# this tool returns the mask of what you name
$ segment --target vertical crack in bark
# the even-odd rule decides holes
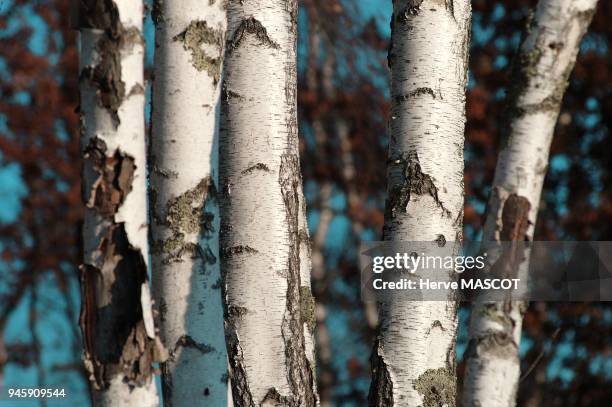
[[[286,365],[289,385],[291,389],[291,393],[285,405],[296,406],[314,406],[316,402],[316,397],[314,393],[314,370],[306,356],[302,309],[304,302],[310,303],[311,299],[300,297],[304,292],[300,285],[299,216],[299,189],[301,185],[300,181],[299,158],[293,154],[284,154],[281,158],[281,163],[279,171],[279,180],[285,208],[288,227],[289,248],[290,250],[287,267],[287,282],[286,309],[282,325],[282,335],[285,343]]]
[[[435,184],[432,177],[422,172],[417,153],[412,151],[390,159],[388,162],[389,167],[399,167],[401,181],[390,188],[389,195],[386,203],[387,219],[395,219],[398,213],[406,213],[407,206],[411,199],[415,195],[428,195],[432,197],[437,205],[442,211],[443,216],[451,217],[450,212],[439,199],[438,194],[438,189]]]
[[[371,364],[372,380],[368,397],[368,405],[371,407],[387,407],[394,406],[393,393],[393,383],[391,378],[389,369],[386,364],[382,355],[382,338],[378,337],[375,342],[371,357]]]
[[[250,389],[242,348],[238,335],[237,325],[242,317],[249,312],[246,308],[229,305],[227,300],[223,301],[224,311],[225,332],[231,381],[233,404],[238,407],[255,407],[253,396]],[[227,298],[226,288],[227,286],[224,280],[222,287],[223,297]],[[226,277],[222,270],[222,276],[225,281]]]
[[[192,62],[193,67],[199,71],[206,71],[213,80],[216,86],[220,78],[221,68],[223,60],[223,51],[224,31],[220,29],[216,29],[209,27],[206,21],[195,20],[190,22],[187,28],[179,34],[174,37],[173,40],[182,42],[184,50],[191,52]],[[206,44],[214,48],[216,52],[215,56],[210,56],[202,47]]]
[[[171,368],[169,363],[163,363],[161,366],[162,379],[161,382],[162,393],[164,402],[164,406],[172,406],[173,394],[173,388],[172,373]]]
[[[97,65],[84,67],[80,74],[80,80],[89,80],[96,88],[100,104],[108,111],[115,125],[119,126],[118,110],[126,96],[125,84],[121,77],[121,51],[143,41],[140,31],[136,29],[125,29],[120,21],[117,7],[113,0],[78,0],[76,29],[96,29],[104,32],[96,45],[100,58]]]
[[[248,18],[243,20],[235,31],[227,46],[227,51],[229,55],[238,47],[246,37],[247,34],[252,35],[260,41],[260,45],[275,49],[280,49],[280,45],[271,39],[268,34],[266,29],[261,22],[253,17]]]

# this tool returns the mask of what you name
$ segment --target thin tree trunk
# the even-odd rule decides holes
[[[159,402],[153,376],[153,363],[162,360],[164,351],[155,331],[148,282],[148,261],[144,103],[142,15],[142,1],[126,0],[115,3],[110,0],[83,0],[78,2],[78,27],[81,33],[80,78],[81,145],[83,160],[83,198],[86,206],[83,232],[84,258],[81,268],[82,306],[80,321],[85,348],[85,364],[90,376],[94,404],[104,406],[157,406]]]
[[[389,51],[392,103],[388,168],[388,199],[386,205],[384,239],[393,241],[428,242],[451,245],[456,251],[462,239],[463,201],[463,152],[465,116],[465,100],[471,9],[469,0],[394,0],[393,6],[391,47]],[[456,385],[455,362],[455,343],[457,324],[457,304],[450,299],[442,302],[395,300],[380,305],[380,326],[372,357],[372,383],[369,400],[371,406],[412,406],[455,405]]]
[[[223,1],[173,0],[157,0],[152,14],[156,25],[156,44],[154,74],[152,122],[152,140],[150,152],[151,186],[153,283],[155,297],[160,305],[161,338],[171,355],[162,368],[164,403],[169,406],[212,405],[227,406],[227,356],[223,332],[218,231],[220,226],[217,198],[218,172],[218,137],[220,110],[220,89],[226,21]]]
[[[315,384],[313,335],[314,321],[314,302],[310,287],[310,256],[298,152],[296,100],[296,60],[297,4],[296,0],[230,0],[228,4],[228,40],[226,44],[226,74],[223,89],[223,126],[220,145],[221,225],[221,250],[225,308],[226,338],[230,363],[230,374],[234,404],[238,406],[273,405],[291,405],[314,406],[317,401]]]
[[[579,50],[580,43],[594,14],[597,0],[540,0],[535,15],[531,17],[516,62],[508,104],[508,134],[499,156],[484,228],[483,241],[487,242],[515,240],[519,241],[532,240],[548,159],[550,146],[564,93]],[[520,371],[519,350],[523,315],[527,307],[526,302],[508,301],[495,303],[475,303],[471,314],[469,347],[466,352],[466,376],[463,394],[464,405],[502,406],[515,405]],[[528,264],[528,256],[523,264]]]

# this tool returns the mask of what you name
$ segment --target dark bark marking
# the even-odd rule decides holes
[[[174,37],[173,40],[182,42],[184,50],[191,52],[192,62],[193,67],[199,71],[206,71],[213,80],[215,85],[219,82],[223,57],[223,47],[224,35],[223,30],[209,27],[206,21],[195,20],[190,22],[187,28],[179,34]],[[202,48],[203,44],[212,45],[218,51],[216,55],[212,56],[208,55]]]
[[[202,343],[196,342],[191,336],[187,335],[182,335],[176,342],[174,348],[171,353],[170,357],[173,361],[179,348],[188,348],[195,349],[202,353],[209,353],[215,350],[215,348],[209,345]]]
[[[75,2],[76,8],[76,16],[74,28],[79,29],[95,29],[108,30],[110,35],[114,37],[118,36],[121,30],[121,26],[118,9],[113,0],[78,0]]]
[[[434,99],[436,99],[436,95],[433,89],[428,87],[420,87],[408,93],[403,95],[399,95],[395,96],[395,101],[397,104],[401,104],[409,100],[409,99],[424,95],[430,95]]]
[[[260,41],[260,45],[275,49],[280,49],[280,45],[271,39],[268,34],[266,29],[261,22],[253,17],[248,18],[243,20],[235,31],[227,46],[228,53],[231,54],[236,49],[237,49],[248,34],[252,35]]]
[[[128,98],[133,95],[144,95],[145,91],[142,85],[138,83],[134,85],[133,85],[126,97],[127,98]]]
[[[457,21],[456,19],[454,7],[454,0],[444,0],[446,10],[448,11],[455,22]]]
[[[117,127],[119,123],[118,110],[126,95],[125,83],[121,80],[121,50],[129,47],[138,42],[142,43],[143,39],[140,32],[134,29],[125,29],[120,20],[117,5],[111,0],[77,0],[76,28],[81,30],[88,29],[96,29],[103,30],[104,34],[96,45],[98,51],[100,55],[100,62],[95,66],[86,67],[81,71],[80,80],[89,80],[96,88],[99,101],[103,107],[107,109]]]
[[[158,26],[165,21],[165,19],[163,13],[163,1],[165,0],[153,0],[152,8],[151,10],[151,14],[152,20],[156,26]]]
[[[496,358],[507,360],[514,360],[519,364],[519,345],[514,341],[512,332],[517,322],[511,316],[512,308],[517,306],[522,316],[527,309],[525,301],[504,301],[502,302],[484,304],[479,311],[483,314],[483,318],[487,318],[502,325],[502,330],[492,330],[485,332],[478,337],[470,339],[465,355],[465,360],[475,359],[476,360],[482,359],[486,355],[491,355]]]
[[[136,167],[134,163],[134,158],[121,152],[117,149],[112,156],[108,156],[106,143],[98,137],[95,137],[90,140],[88,145],[84,148],[83,153],[85,164],[84,171],[92,171],[97,174],[97,178],[94,182],[89,191],[84,190],[85,194],[84,199],[88,208],[94,209],[101,215],[107,217],[112,217],[116,213],[128,194],[131,192],[134,173]]]
[[[391,379],[389,369],[386,364],[381,353],[382,351],[382,340],[379,336],[375,342],[370,361],[371,363],[371,368],[372,380],[368,398],[368,405],[371,407],[388,407],[394,405],[393,394],[393,383]]]
[[[273,402],[275,406],[299,406],[299,404],[295,404],[291,398],[286,396],[282,396],[276,388],[269,388],[262,400],[261,405],[269,405],[270,402]]]
[[[507,133],[505,137],[507,146],[511,141],[510,135],[511,131],[510,124],[513,119],[529,114],[540,112],[551,112],[558,113],[572,71],[575,63],[575,58],[559,78],[552,78],[556,83],[554,90],[539,103],[533,104],[520,105],[519,100],[536,76],[547,74],[539,71],[538,64],[547,47],[558,55],[565,44],[562,40],[547,44],[537,38],[532,48],[526,49],[524,43],[534,26],[541,23],[533,17],[535,16],[532,10],[527,19],[526,28],[523,32],[518,54],[514,59],[512,68],[511,81],[512,85],[509,90],[507,98],[508,102],[504,117],[504,127]],[[572,19],[578,19],[581,31],[581,37],[586,32],[595,12],[595,8],[584,11],[579,11],[569,18],[568,22]],[[572,24],[567,24],[568,29]]]
[[[437,328],[443,331],[446,331],[446,328],[444,328],[440,320],[434,320],[434,321],[429,329],[430,330]]]
[[[305,406],[315,406],[318,398],[314,392],[314,367],[307,358],[305,352],[305,342],[303,324],[305,320],[302,314],[303,307],[307,302],[312,307],[312,295],[308,298],[302,298],[301,294],[307,294],[300,285],[299,210],[299,188],[301,188],[301,179],[298,155],[293,154],[284,154],[281,158],[281,163],[279,171],[279,182],[283,198],[288,226],[288,231],[290,252],[287,267],[287,281],[286,310],[282,325],[282,334],[285,344],[285,350],[288,378],[291,393],[288,397],[286,405]]]
[[[525,259],[525,245],[521,242],[528,241],[527,230],[530,224],[529,219],[529,213],[531,206],[527,198],[512,193],[504,202],[501,217],[501,223],[500,240],[503,242],[517,242],[516,244],[506,245],[503,248],[503,252],[495,262],[492,267],[492,272],[496,275],[503,276],[503,278],[515,278],[521,265]],[[506,318],[511,319],[508,313]]]
[[[399,16],[402,20],[404,22],[411,16],[419,15],[418,14],[421,8],[421,4],[423,3],[423,0],[407,0],[405,8],[403,12]]]
[[[211,177],[205,177],[193,188],[185,192],[179,196],[168,200],[166,211],[166,220],[171,228],[175,228],[188,233],[197,233],[203,230],[210,231],[212,227],[210,216],[203,211],[205,204],[208,199],[216,199],[216,188]]]
[[[245,175],[255,171],[261,171],[270,172],[269,168],[266,164],[262,163],[258,163],[256,164],[251,166],[241,172],[242,175]]]
[[[225,248],[223,248],[221,256],[225,259],[232,257],[236,255],[245,254],[255,254],[259,251],[247,245],[238,245],[240,246],[236,246]]]
[[[153,363],[163,361],[165,351],[157,338],[150,338],[146,332],[140,295],[142,286],[147,280],[147,271],[145,262],[141,252],[130,244],[123,223],[110,225],[102,238],[98,249],[101,255],[98,265],[85,264],[80,267],[81,288],[83,297],[80,320],[85,350],[85,362],[92,384],[96,390],[106,389],[111,378],[118,374],[122,374],[125,381],[134,385],[141,385],[149,381],[153,373]]]
[[[228,306],[226,301],[223,302],[224,307],[225,333],[229,364],[229,376],[231,380],[233,404],[238,407],[254,407],[253,395],[250,390],[244,360],[243,353],[240,342],[238,338],[236,324],[236,322],[249,312],[246,308],[237,306]],[[225,285],[223,283],[223,297],[226,298]]]
[[[302,324],[306,324],[310,331],[314,332],[315,327],[316,323],[315,310],[315,300],[312,294],[310,286],[300,286],[300,313],[302,321]]]
[[[453,381],[454,381],[456,387],[456,342],[458,333],[458,329],[454,329],[452,339],[451,344],[447,350],[446,355],[446,364],[447,368],[452,374]],[[457,317],[457,311],[459,306],[457,302],[454,302],[452,306],[454,311],[455,320]],[[440,327],[443,331],[444,329],[440,323]]]
[[[435,241],[436,241],[439,247],[444,247],[446,244],[446,239],[444,235],[443,234],[439,234]]]
[[[445,406],[450,407],[454,407],[456,403],[456,385],[454,372],[446,368],[440,368],[438,369],[428,369],[415,380],[414,384],[414,388],[423,398],[423,407],[440,407]]]
[[[209,200],[215,200],[217,195],[215,185],[211,177],[205,177],[193,188],[186,191],[182,194],[167,201],[165,211],[161,216],[157,214],[156,202],[152,199],[154,219],[157,224],[167,226],[173,234],[166,239],[152,242],[152,251],[156,253],[162,253],[167,256],[162,260],[164,264],[183,261],[183,257],[187,254],[193,259],[200,259],[207,264],[213,264],[217,261],[211,250],[206,251],[198,244],[185,241],[186,234],[192,234],[196,233],[200,236],[206,236],[214,231],[213,223],[215,215],[204,210]]]
[[[386,204],[387,219],[395,219],[398,213],[406,213],[406,208],[410,200],[412,195],[427,195],[431,196],[442,211],[443,216],[451,217],[450,211],[445,208],[438,196],[438,189],[429,175],[423,173],[420,165],[418,155],[414,150],[410,152],[402,154],[395,158],[391,158],[388,162],[389,167],[399,167],[400,172],[401,182],[394,185],[390,188],[389,195]]]
[[[224,84],[222,91],[222,97],[221,99],[227,103],[228,102],[232,99],[238,99],[239,101],[243,101],[246,99],[245,98],[236,92],[233,91],[229,89],[226,88],[228,87]]]
[[[296,0],[289,0],[288,3],[287,7],[289,8],[289,12],[291,25],[291,32],[294,36],[294,38],[297,38],[298,30],[298,1]]]
[[[172,406],[173,392],[173,388],[172,373],[170,368],[170,364],[164,362],[161,366],[162,379],[161,381],[162,393],[164,402],[163,406]]]
[[[514,359],[518,357],[518,346],[515,342],[510,334],[504,331],[493,331],[476,338],[470,339],[465,355],[465,360],[474,359],[479,359],[486,355],[492,355],[502,359]]]
[[[502,212],[502,228],[500,236],[502,241],[519,241],[528,240],[526,233],[530,223],[529,218],[529,212],[531,208],[531,204],[527,198],[514,194],[512,194],[505,200]]]
[[[169,170],[160,168],[156,164],[152,164],[151,171],[165,178],[172,178],[177,179],[179,175],[176,171]]]
[[[211,287],[213,289],[218,289],[222,288],[223,281],[221,277],[220,276]]]

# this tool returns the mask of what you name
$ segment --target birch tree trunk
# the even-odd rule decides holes
[[[84,256],[81,272],[82,304],[80,324],[83,333],[86,367],[90,376],[94,406],[158,406],[159,402],[153,375],[153,363],[164,360],[164,352],[154,326],[148,282],[148,263],[146,181],[143,62],[144,44],[142,35],[143,3],[138,0],[126,0],[115,3],[111,0],[80,0],[77,6],[78,14],[77,23],[80,30],[80,78],[81,148],[83,159],[83,198],[86,207],[83,232]]]
[[[539,0],[535,15],[531,17],[520,48],[508,100],[508,120],[507,139],[500,152],[497,165],[484,228],[483,242],[532,240],[548,159],[550,146],[564,93],[579,50],[580,43],[594,14],[597,0]],[[466,352],[466,376],[463,394],[464,406],[515,406],[520,372],[519,350],[523,315],[527,307],[526,302],[508,301],[495,303],[475,303],[471,314],[469,347]],[[523,264],[528,264],[528,257]]]
[[[227,359],[223,330],[218,232],[220,225],[217,198],[218,172],[218,140],[222,67],[226,20],[223,1],[160,0],[155,3],[153,15],[156,26],[156,45],[154,73],[151,152],[150,156],[151,182],[153,284],[155,297],[160,305],[161,338],[171,355],[162,368],[164,404],[170,406],[210,405],[225,406],[228,400]]]
[[[463,156],[467,70],[471,9],[469,0],[393,0],[392,35],[389,53],[392,103],[388,168],[388,199],[386,205],[384,240],[415,242],[437,242],[442,245],[450,243],[455,251],[462,240],[463,202]],[[381,304],[379,333],[372,355],[372,382],[369,399],[370,406],[454,406],[456,391],[455,358],[455,341],[457,325],[457,304],[451,299],[445,302],[409,301],[397,299]]]
[[[235,406],[314,406],[317,402],[315,383],[313,334],[314,324],[314,302],[310,287],[310,252],[298,152],[296,101],[296,60],[297,0],[229,0],[228,5],[228,35],[222,103],[223,126],[220,143],[221,227],[221,262],[223,275],[226,334],[233,399]]]

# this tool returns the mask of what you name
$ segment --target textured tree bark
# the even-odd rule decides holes
[[[85,364],[90,376],[94,406],[158,406],[159,402],[153,376],[153,363],[163,361],[165,351],[157,336],[154,324],[147,276],[148,262],[144,103],[142,15],[142,1],[128,0],[115,3],[111,0],[82,0],[77,3],[78,17],[76,22],[80,31],[80,82],[81,144],[83,160],[83,197],[86,208],[83,228],[84,256],[81,272],[82,304],[80,323],[85,347]]]
[[[463,155],[467,70],[471,9],[469,0],[394,0],[391,43],[389,52],[392,104],[388,169],[388,199],[386,205],[384,239],[394,241],[439,242],[457,250],[462,239],[463,203]],[[457,325],[456,304],[451,298],[445,302],[423,302],[396,300],[381,304],[379,333],[372,355],[372,382],[369,399],[370,406],[454,406],[456,391],[455,358],[455,341]]]
[[[170,406],[207,405],[216,406],[228,405],[227,358],[223,330],[223,309],[221,301],[219,246],[218,236],[220,225],[217,196],[218,174],[218,137],[220,113],[220,95],[226,22],[226,16],[223,1],[158,0],[153,7],[153,16],[156,27],[156,43],[153,90],[152,137],[150,151],[153,283],[155,299],[160,305],[160,333],[164,344],[170,352],[170,357],[162,367],[164,404]]]
[[[310,287],[310,253],[298,153],[296,102],[296,60],[297,4],[296,0],[229,0],[228,5],[228,34],[222,102],[222,127],[220,143],[221,249],[226,331],[233,399],[235,406],[275,405],[292,406],[314,406],[317,402],[314,372],[314,302]]]
[[[564,93],[579,50],[580,43],[594,14],[597,0],[540,0],[534,15],[530,17],[514,68],[513,87],[508,96],[507,139],[500,151],[484,228],[483,242],[532,240],[542,188],[547,167],[550,146]],[[508,301],[496,303],[475,303],[471,314],[469,347],[466,352],[466,375],[463,394],[463,405],[504,406],[515,405],[520,371],[519,350],[523,315],[527,307],[526,302]],[[528,252],[521,268],[524,272],[528,263]]]

